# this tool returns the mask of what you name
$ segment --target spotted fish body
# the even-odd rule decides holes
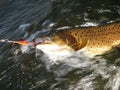
[[[103,54],[115,47],[119,45],[120,43],[120,23],[118,22],[119,23],[115,23],[106,25],[91,27],[85,27],[73,29],[60,31],[57,32],[54,37],[57,43],[62,44],[66,44],[75,50],[80,50],[84,48],[91,53],[95,55],[102,54]]]

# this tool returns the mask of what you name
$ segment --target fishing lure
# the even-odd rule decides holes
[[[6,39],[1,39],[0,42],[6,42],[16,44],[27,46],[35,46],[35,42],[30,42],[26,40],[13,41]]]

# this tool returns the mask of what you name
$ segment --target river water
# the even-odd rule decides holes
[[[79,57],[75,56],[70,58],[65,61],[58,64],[51,64],[48,60],[44,58],[44,62],[41,58],[43,53],[37,52],[34,48],[22,47],[19,45],[15,45],[8,43],[0,43],[0,90],[120,90],[120,57],[119,51],[115,51],[109,55],[103,56],[98,57],[91,60],[86,59],[88,58]],[[81,25],[86,26],[105,24],[116,21],[120,19],[120,0],[0,0],[0,39],[4,39],[17,40],[25,39],[31,41],[35,39],[36,37],[40,36],[49,35],[53,34],[55,30],[71,27],[80,27]]]

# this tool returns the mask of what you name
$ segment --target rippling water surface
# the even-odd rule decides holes
[[[9,43],[0,43],[0,90],[120,90],[120,58],[119,51],[115,51],[107,56],[99,57],[89,60],[87,58],[77,55],[65,60],[66,61],[61,61],[57,64],[51,63],[47,58],[43,57],[43,54],[39,51],[37,51],[33,48],[26,47],[22,47],[18,45],[14,45]],[[77,27],[81,26],[105,24],[112,21],[116,21],[120,19],[120,0],[0,0],[0,39],[6,39],[15,40],[26,39],[30,41],[34,40],[37,36],[50,35],[56,30],[61,28],[72,27]],[[42,61],[41,57],[45,58]],[[49,32],[52,31],[52,33]]]

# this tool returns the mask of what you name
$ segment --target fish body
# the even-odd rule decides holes
[[[97,54],[95,55],[100,54],[102,54],[110,50],[120,44],[120,23],[113,23],[115,24],[103,25],[105,26],[90,27],[86,27],[74,29],[61,31],[57,32],[56,35],[57,38],[61,39],[72,48],[75,50],[79,50],[83,48],[85,48],[92,53]]]
[[[105,53],[109,51],[113,48],[119,45],[120,43],[120,23],[118,22],[116,23],[109,24],[107,25],[97,26],[76,28],[74,29],[64,30],[56,32],[54,36],[52,37],[48,37],[50,38],[49,43],[44,43],[37,45],[37,48],[46,52],[47,53],[48,48],[52,49],[52,51],[56,51],[56,53],[57,53],[63,50],[64,51],[65,49],[70,52],[73,51],[81,50],[81,52],[83,48],[84,49],[88,51],[90,53],[94,55],[104,54]],[[42,45],[42,48],[46,48],[46,50],[41,49],[41,47]],[[57,45],[57,49],[55,48]],[[53,47],[53,48],[50,47],[54,46]],[[45,47],[48,46],[47,48]],[[51,51],[50,53],[52,53]],[[63,51],[62,53],[64,53]]]

